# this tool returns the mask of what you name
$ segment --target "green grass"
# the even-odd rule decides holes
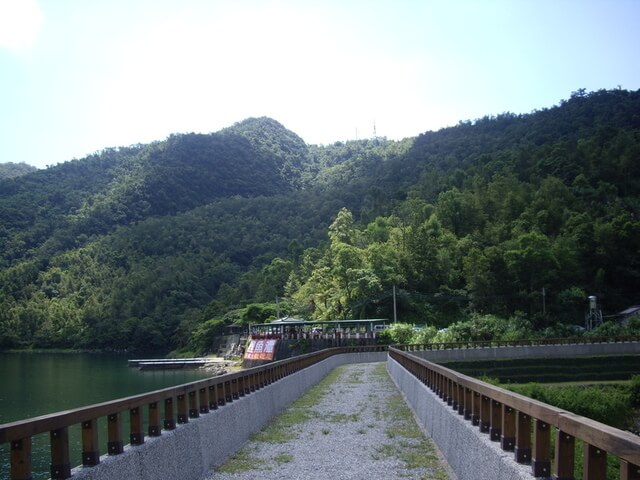
[[[327,422],[332,423],[339,423],[360,422],[360,415],[356,413],[357,414],[330,413],[332,414],[323,417]]]
[[[300,398],[292,403],[286,411],[279,415],[269,424],[259,432],[250,436],[250,440],[271,443],[285,443],[297,439],[304,429],[303,425],[319,415],[312,409],[319,405],[330,390],[329,387],[337,381],[344,372],[345,367],[338,367],[331,372],[321,381]],[[335,414],[327,417],[329,422],[336,423],[346,423],[351,421],[358,422],[360,418],[356,415]]]
[[[362,378],[364,372],[362,371],[356,370],[350,373],[350,376],[344,381],[348,384],[360,384],[364,383],[363,379]]]
[[[222,465],[216,469],[216,472],[234,474],[263,468],[265,464],[263,460],[251,457],[245,449],[241,449],[232,456]]]
[[[378,379],[383,378],[389,378],[389,376],[386,368],[386,364],[382,363],[377,363],[371,375],[378,378]]]
[[[585,386],[572,382],[571,386],[566,384],[553,386],[534,383],[516,386],[512,384],[502,385],[508,389],[529,397],[571,412],[576,414],[581,415],[617,428],[625,429],[632,425],[636,414],[631,401],[629,389],[618,384],[596,385]]]
[[[315,416],[315,412],[300,408],[293,408],[284,412],[278,416],[268,425],[259,432],[250,436],[250,440],[271,443],[285,443],[298,438],[302,429],[294,428],[306,423]]]
[[[295,459],[292,455],[284,453],[280,453],[282,454],[279,454],[274,457],[274,461],[278,464],[290,463]]]
[[[446,472],[440,465],[440,460],[437,455],[433,446],[432,442],[423,437],[416,441],[398,441],[391,444],[384,444],[378,447],[373,457],[376,461],[383,458],[395,458],[401,461],[405,469],[410,471],[421,470],[426,470],[427,472],[419,478],[430,479],[445,480],[449,477]],[[408,477],[414,478],[414,473],[407,473]]]
[[[406,472],[400,475],[409,478],[420,478],[426,480],[446,480],[449,476],[443,468],[432,441],[426,438],[418,426],[413,414],[400,394],[395,393],[386,399],[381,416],[390,423],[385,432],[388,438],[393,439],[392,443],[380,445],[372,458],[379,459],[384,457],[395,458],[401,461]],[[385,368],[381,365],[376,367],[376,374],[385,376],[388,380],[388,375]]]
[[[330,372],[323,380],[313,387],[303,396],[291,404],[291,408],[311,408],[319,405],[328,392],[328,387],[337,381],[344,370],[344,367],[338,367]]]
[[[580,382],[576,381],[550,384],[511,384],[502,386],[509,389],[584,416],[592,418],[619,428],[625,428],[637,414],[629,404],[629,389],[632,382],[626,381]],[[583,478],[583,441],[576,439],[574,456],[575,460],[574,478]],[[606,480],[615,480],[619,478],[620,458],[608,454]],[[555,453],[554,447],[556,439],[554,432],[551,436],[551,446],[550,450],[552,461]]]

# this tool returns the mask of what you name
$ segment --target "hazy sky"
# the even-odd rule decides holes
[[[640,88],[640,0],[317,0],[0,0],[0,162],[24,162],[41,167],[80,157],[104,148],[161,140],[172,133],[216,131],[251,116],[271,116],[301,136],[308,143],[324,143],[372,136],[374,121],[378,135],[398,139],[504,111],[523,113],[557,104],[578,89]]]

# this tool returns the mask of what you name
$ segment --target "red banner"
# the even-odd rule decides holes
[[[245,353],[244,358],[250,360],[273,360],[275,352],[275,348],[277,340],[268,339],[270,340],[259,339],[261,340],[251,340],[248,348]]]

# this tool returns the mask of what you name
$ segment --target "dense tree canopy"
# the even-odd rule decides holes
[[[296,135],[269,118],[250,119],[211,135],[174,135],[162,142],[106,150],[84,158],[0,181],[0,348],[21,346],[152,349],[167,350],[188,345],[198,348],[226,322],[242,320],[244,314],[228,315],[254,305],[251,311],[272,312],[277,297],[291,314],[315,319],[391,317],[394,286],[400,319],[443,327],[468,318],[519,318],[533,331],[582,323],[587,295],[596,294],[610,315],[640,300],[640,92],[614,90],[575,94],[558,106],[524,115],[501,114],[397,142],[379,138],[309,147]],[[469,336],[482,330],[481,322],[473,320]]]
[[[0,179],[13,178],[33,172],[37,170],[36,168],[25,163],[18,163],[8,162],[6,163],[0,163]]]

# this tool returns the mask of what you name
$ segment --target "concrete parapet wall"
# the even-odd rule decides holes
[[[435,362],[498,359],[519,358],[564,357],[612,355],[640,354],[640,342],[626,342],[622,343],[581,344],[530,346],[514,346],[436,350],[412,351],[411,354],[424,359]]]
[[[444,456],[459,480],[471,480],[484,479],[505,480],[532,479],[531,467],[521,465],[515,462],[513,453],[506,452],[501,449],[499,442],[491,442],[488,434],[481,434],[478,427],[474,427],[410,373],[394,360],[389,357],[387,361],[387,367],[392,378],[405,397],[408,404],[416,416],[419,423],[429,434]]]
[[[288,376],[276,382],[184,424],[171,431],[162,431],[161,437],[145,437],[145,444],[138,446],[126,446],[124,453],[114,456],[103,455],[100,459],[101,463],[94,467],[78,467],[72,470],[72,479],[93,480],[157,480],[197,480],[202,478],[214,468],[220,465],[241,447],[251,434],[257,432],[286,407],[320,381],[332,370],[338,366],[351,363],[384,362],[387,358],[387,352],[372,352],[335,355],[317,364]]]

